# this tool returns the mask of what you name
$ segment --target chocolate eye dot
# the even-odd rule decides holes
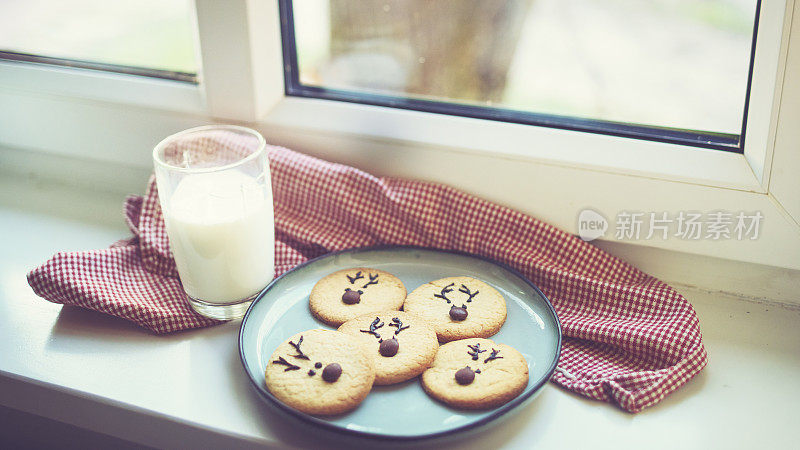
[[[391,339],[383,340],[380,344],[379,348],[379,352],[382,356],[387,357],[391,357],[395,356],[398,352],[399,348],[399,343],[395,337]]]
[[[316,362],[314,367],[317,369],[323,368],[322,367],[322,363],[318,362]]]
[[[455,378],[456,382],[460,385],[469,385],[474,381],[475,377],[475,372],[471,368],[467,366],[459,370],[455,374]]]
[[[338,380],[341,375],[342,371],[340,364],[336,363],[331,363],[326,366],[323,370],[322,375],[323,380],[327,382],[332,383]]]
[[[309,370],[308,373],[309,376],[313,376],[317,373],[313,370]]]
[[[453,305],[450,310],[449,314],[452,320],[457,321],[462,321],[466,319],[468,315],[466,308],[460,307]]]
[[[345,291],[342,297],[342,301],[346,304],[350,305],[359,303],[360,301],[360,293],[356,291],[348,290],[349,291]]]

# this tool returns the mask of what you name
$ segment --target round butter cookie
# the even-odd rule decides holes
[[[418,376],[430,366],[439,346],[436,334],[426,322],[415,315],[400,311],[386,311],[381,313],[363,315],[350,320],[339,327],[338,331],[351,335],[359,341],[373,359],[376,372],[375,385],[381,385],[399,383]]]
[[[508,402],[520,394],[526,388],[529,378],[528,365],[521,353],[511,347],[488,339],[472,338],[447,343],[440,347],[431,367],[422,374],[421,381],[425,392],[435,399],[455,408],[466,409],[486,409],[498,407]]]
[[[332,415],[347,412],[357,407],[364,399],[371,389],[376,374],[372,360],[361,347],[360,343],[352,336],[337,331],[316,329],[302,332],[293,336],[278,347],[269,359],[265,372],[265,380],[268,390],[282,402],[291,407],[309,414],[320,415]]]
[[[433,326],[440,342],[447,342],[461,339],[477,337],[487,338],[497,333],[506,320],[506,304],[502,294],[484,282],[470,277],[449,277],[426,283],[409,294],[403,306],[404,311],[418,315]]]
[[[366,314],[389,310],[399,310],[402,305],[406,295],[406,290],[403,284],[396,276],[382,270],[361,267],[342,270],[326,276],[316,283],[310,295],[310,308],[313,315],[327,324],[336,327],[353,318]]]

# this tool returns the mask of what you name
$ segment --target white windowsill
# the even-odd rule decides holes
[[[331,442],[329,437],[277,414],[258,399],[241,369],[236,346],[238,323],[158,337],[121,320],[76,308],[63,308],[35,296],[25,281],[26,272],[58,251],[100,248],[127,234],[119,211],[124,194],[112,191],[93,191],[14,176],[0,178],[0,220],[5,228],[1,245],[6,256],[0,261],[0,398],[2,405],[150,446],[252,446],[256,445],[318,447]],[[800,418],[793,401],[800,396],[796,375],[800,370],[800,311],[795,307],[748,301],[678,286],[697,310],[710,359],[709,367],[661,404],[633,416],[614,407],[575,396],[549,383],[535,400],[514,415],[469,438],[427,446],[470,448],[677,448],[790,448],[800,439],[800,431],[794,426]]]

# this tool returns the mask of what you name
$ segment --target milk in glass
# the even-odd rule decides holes
[[[274,220],[271,193],[271,189],[260,184],[254,178],[235,170],[193,174],[183,177],[168,200],[170,206],[163,211],[172,250],[184,289],[191,297],[210,303],[223,303],[239,301],[256,294],[270,282],[274,274]]]

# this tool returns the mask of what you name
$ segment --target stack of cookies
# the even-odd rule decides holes
[[[482,281],[468,277],[450,277],[426,283],[407,295],[406,288],[396,276],[381,270],[360,267],[335,272],[320,280],[310,293],[310,310],[315,317],[338,330],[310,330],[294,335],[275,350],[266,367],[266,384],[271,393],[287,405],[309,414],[324,415],[340,414],[352,410],[362,402],[373,386],[395,384],[420,376],[422,387],[429,396],[452,407],[466,409],[489,409],[505,404],[523,391],[528,383],[528,365],[521,353],[509,346],[487,339],[499,331],[506,319],[506,301],[498,291]]]

